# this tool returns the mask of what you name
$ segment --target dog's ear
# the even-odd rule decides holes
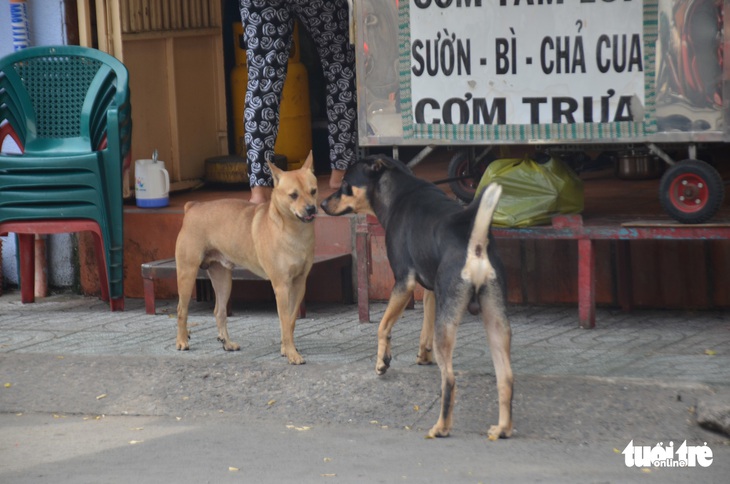
[[[308,169],[313,172],[314,172],[313,158],[313,153],[310,149],[310,151],[303,165],[302,164],[302,169]]]
[[[274,186],[277,186],[282,175],[283,171],[278,168],[275,164],[271,162],[267,162],[271,172],[273,181],[274,182]]]
[[[374,171],[383,171],[387,169],[392,169],[393,165],[392,161],[388,158],[384,157],[378,157],[375,161],[373,165]]]
[[[366,164],[369,170],[373,174],[379,174],[387,170],[395,168],[394,160],[384,156],[376,155],[370,157],[366,159]]]

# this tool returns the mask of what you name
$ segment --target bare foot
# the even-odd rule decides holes
[[[250,203],[259,204],[264,203],[270,200],[271,196],[272,188],[264,186],[255,186],[251,188],[251,196],[249,200]]]

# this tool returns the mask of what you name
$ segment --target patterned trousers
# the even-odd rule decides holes
[[[279,126],[279,108],[292,40],[294,16],[309,33],[315,44],[320,58],[326,83],[326,105],[331,168],[344,170],[356,160],[357,120],[354,47],[349,43],[348,8],[347,0],[239,0],[247,57],[248,80],[244,113],[244,134],[251,186],[272,186],[270,171],[266,162],[273,160],[275,142]]]

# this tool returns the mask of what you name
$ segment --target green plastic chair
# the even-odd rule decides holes
[[[123,310],[123,217],[122,176],[124,163],[129,163],[132,130],[127,68],[115,58],[95,49],[76,46],[44,46],[25,49],[0,59],[0,147],[8,137],[15,141],[20,153],[0,153],[0,234],[17,233],[19,240],[22,302],[33,302],[34,271],[33,260],[33,234],[90,231],[94,234],[102,299],[109,301],[112,310]]]

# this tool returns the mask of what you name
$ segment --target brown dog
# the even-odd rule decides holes
[[[221,342],[226,351],[240,350],[240,346],[230,340],[227,329],[227,303],[230,296],[232,283],[231,269],[235,266],[240,266],[271,282],[274,289],[281,328],[281,353],[292,364],[304,364],[304,360],[295,348],[293,337],[297,313],[304,296],[306,279],[313,264],[314,252],[314,216],[317,210],[317,181],[313,173],[312,153],[299,170],[285,172],[270,164],[274,185],[270,202],[256,205],[239,199],[224,199],[207,202],[190,202],[186,203],[183,224],[177,239],[175,252],[179,300],[177,312],[178,325],[176,346],[178,350],[189,350],[189,332],[187,326],[188,308],[199,267],[207,270],[215,292],[216,302],[214,312]]]

